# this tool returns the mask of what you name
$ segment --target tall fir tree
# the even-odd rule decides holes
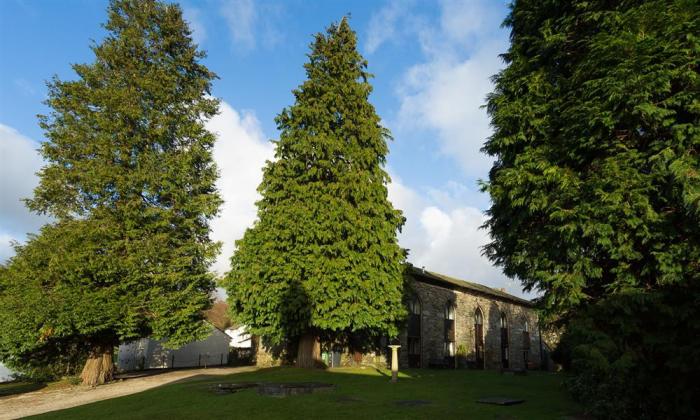
[[[52,216],[53,221],[21,247],[0,274],[0,359],[23,369],[61,358],[61,349],[76,349],[88,358],[81,375],[85,384],[96,385],[112,379],[112,350],[118,343],[143,337],[166,338],[169,346],[178,346],[204,335],[202,312],[209,307],[214,281],[208,269],[219,247],[209,239],[209,220],[216,215],[221,201],[214,186],[218,174],[211,155],[215,137],[204,128],[203,121],[216,114],[219,102],[209,96],[211,82],[216,76],[200,63],[205,54],[196,48],[179,6],[152,0],[113,0],[108,7],[107,35],[101,43],[92,47],[96,61],[72,66],[79,78],[71,81],[51,80],[47,102],[52,113],[39,119],[47,138],[40,150],[47,164],[39,173],[40,182],[28,204],[29,209]]]
[[[495,131],[483,149],[495,158],[486,187],[492,199],[487,225],[493,238],[484,251],[510,275],[520,278],[526,288],[544,292],[543,303],[548,314],[564,323],[573,322],[569,342],[569,366],[578,366],[576,396],[585,400],[598,416],[648,418],[696,417],[700,410],[692,411],[693,392],[697,395],[697,369],[685,365],[697,357],[700,289],[700,42],[700,4],[696,1],[564,1],[517,0],[506,23],[511,29],[511,47],[504,56],[507,66],[495,78],[495,89],[487,104]]]
[[[275,160],[267,163],[259,190],[263,198],[258,203],[258,220],[238,243],[225,283],[234,317],[248,326],[251,333],[262,336],[277,344],[286,340],[299,342],[297,365],[310,367],[318,356],[318,337],[333,341],[351,341],[355,338],[384,334],[396,336],[398,322],[404,316],[402,266],[406,253],[398,246],[397,233],[405,222],[401,212],[393,208],[387,197],[388,173],[383,169],[388,151],[387,141],[390,137],[368,99],[372,89],[366,69],[367,63],[357,51],[356,35],[344,18],[315,37],[305,68],[308,79],[294,92],[295,104],[283,110],[275,120],[281,133],[276,145]]]

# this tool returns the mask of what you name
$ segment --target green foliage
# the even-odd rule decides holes
[[[95,57],[94,63],[73,65],[78,80],[50,82],[47,104],[52,110],[50,115],[39,117],[47,138],[40,151],[48,164],[39,172],[40,182],[28,204],[30,210],[51,215],[55,221],[30,238],[27,244],[16,248],[17,253],[0,273],[0,358],[14,365],[40,365],[60,357],[62,349],[75,348],[78,354],[97,344],[111,345],[149,335],[166,339],[175,347],[202,336],[202,311],[209,307],[214,281],[207,269],[219,246],[209,240],[209,220],[217,213],[220,200],[213,184],[218,174],[210,153],[216,138],[203,127],[203,121],[217,113],[218,101],[209,97],[211,80],[217,77],[198,62],[205,55],[196,49],[179,7],[154,1],[114,0],[110,5],[106,39],[92,47]]]
[[[696,294],[700,275],[700,60],[700,4],[696,1],[556,1],[517,0],[506,23],[511,29],[511,47],[504,56],[507,66],[494,78],[496,86],[487,103],[495,131],[483,149],[496,159],[484,188],[493,198],[487,224],[493,239],[484,252],[509,275],[521,279],[526,289],[542,291],[545,314],[565,324],[575,318],[577,346],[568,350],[568,360],[584,385],[576,393],[591,406],[606,393],[613,404],[597,411],[598,416],[639,414],[651,383],[670,383],[671,375],[687,375],[686,370],[647,370],[648,356],[641,357],[645,346],[664,337],[661,326],[646,329],[636,324],[639,304],[651,314],[661,303],[638,304],[635,299],[665,302],[665,296],[683,291]],[[680,308],[669,307],[667,328],[682,328]],[[631,340],[627,325],[634,325],[640,339]],[[693,306],[685,306],[686,310],[698,315]],[[607,316],[607,322],[594,321]],[[626,392],[626,387],[640,392]]]
[[[560,312],[608,294],[700,280],[700,101],[700,78],[697,71],[700,60],[700,7],[696,1],[675,1],[621,2],[611,8],[603,1],[517,1],[507,22],[512,29],[512,44],[505,58],[508,67],[495,77],[496,87],[487,104],[496,131],[483,148],[496,159],[486,187],[493,200],[487,225],[494,239],[485,250],[490,258],[503,267],[508,275],[520,277],[527,288],[544,290],[547,308]]]
[[[696,399],[700,392],[700,368],[694,361],[700,357],[700,322],[697,309],[700,305],[700,294],[697,285],[693,287],[671,288],[649,292],[635,292],[609,296],[580,312],[571,320],[554,357],[575,375],[567,381],[567,387],[576,398],[585,402],[590,413],[599,418],[624,418],[647,419],[672,418],[696,418],[700,413],[700,402]]]
[[[253,334],[264,336],[277,343],[312,331],[336,340],[360,335],[397,334],[397,323],[405,314],[402,304],[403,282],[402,269],[405,253],[398,245],[396,236],[404,221],[400,211],[394,209],[387,198],[388,176],[383,167],[388,149],[389,132],[380,125],[380,119],[368,99],[372,89],[364,60],[356,50],[356,36],[344,18],[340,24],[330,26],[325,34],[316,34],[305,68],[308,78],[294,93],[296,100],[294,105],[283,110],[276,120],[281,133],[276,145],[275,160],[267,163],[259,190],[263,198],[257,203],[259,219],[237,244],[237,250],[232,258],[232,269],[224,281],[234,318],[248,326]]]

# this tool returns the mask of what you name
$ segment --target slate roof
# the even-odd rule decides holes
[[[534,307],[533,302],[481,284],[466,281],[452,277],[415,267],[411,265],[408,270],[409,274],[421,281],[452,289],[459,289],[476,294],[482,295],[509,302],[529,307]]]

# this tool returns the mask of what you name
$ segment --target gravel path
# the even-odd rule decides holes
[[[14,419],[77,406],[94,402],[137,393],[162,385],[181,380],[198,376],[197,380],[204,376],[226,375],[256,370],[256,367],[227,367],[223,368],[191,369],[172,371],[141,377],[130,378],[94,388],[78,386],[53,390],[40,390],[24,394],[9,396],[0,398],[0,420]]]

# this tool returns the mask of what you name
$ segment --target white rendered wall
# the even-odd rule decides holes
[[[200,367],[224,365],[228,363],[228,357],[230,337],[221,331],[212,327],[212,332],[206,339],[188,344],[178,349],[174,350],[164,348],[159,341],[148,339],[142,339],[134,342],[123,344],[119,347],[118,368],[124,371],[145,369],[168,368]]]
[[[225,330],[226,334],[231,337],[230,347],[237,348],[252,348],[252,343],[251,336],[246,330],[246,326],[242,326],[237,328],[229,328]]]
[[[6,382],[12,380],[12,372],[1,363],[0,364],[0,382]]]

